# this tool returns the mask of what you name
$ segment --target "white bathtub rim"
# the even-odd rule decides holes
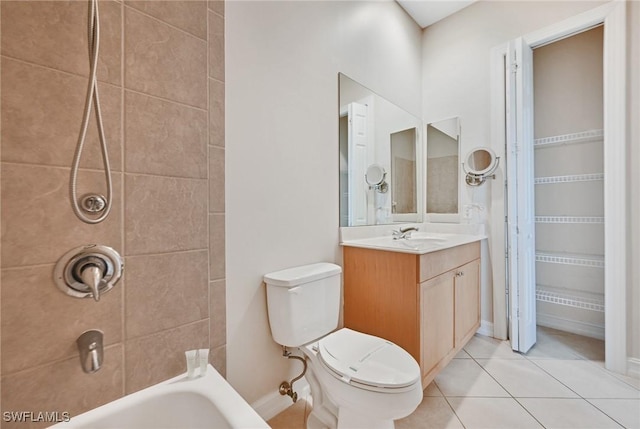
[[[185,373],[98,407],[73,417],[69,422],[64,422],[54,425],[50,429],[69,429],[79,427],[83,427],[99,420],[106,419],[110,416],[164,393],[173,393],[188,392],[200,394],[213,403],[224,416],[233,428],[270,428],[259,415],[229,384],[209,363],[206,375],[188,379]]]

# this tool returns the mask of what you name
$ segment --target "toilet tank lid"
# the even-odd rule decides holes
[[[291,288],[302,284],[326,278],[332,276],[340,274],[342,271],[341,267],[332,263],[317,263],[308,265],[290,268],[267,274],[263,278],[264,282],[268,285]]]

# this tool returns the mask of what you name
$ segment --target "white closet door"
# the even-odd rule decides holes
[[[509,43],[506,65],[507,144],[508,192],[508,220],[509,320],[509,326],[512,349],[525,354],[536,342],[536,292],[535,269],[535,225],[533,105],[533,55],[531,47],[525,43],[521,37]]]
[[[369,128],[367,122],[367,105],[353,102],[348,105],[348,175],[349,179],[348,188],[348,208],[349,226],[367,225],[367,187],[365,177],[368,155]]]

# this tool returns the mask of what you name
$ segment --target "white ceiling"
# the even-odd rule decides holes
[[[423,28],[424,28],[462,9],[472,4],[475,0],[396,0],[407,13]]]

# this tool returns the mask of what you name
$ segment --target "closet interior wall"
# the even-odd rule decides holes
[[[603,27],[600,26],[534,50],[535,184],[536,242],[537,324],[604,340],[604,178],[603,155]]]

